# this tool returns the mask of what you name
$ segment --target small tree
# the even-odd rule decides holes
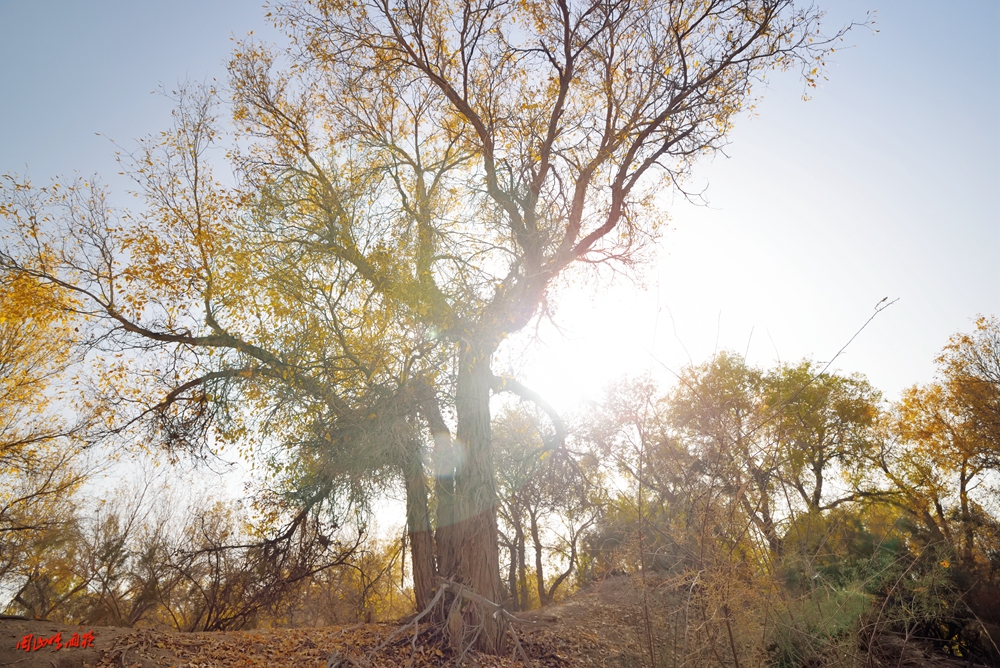
[[[996,528],[995,521],[976,499],[976,490],[988,484],[990,473],[1000,469],[997,429],[1000,423],[1000,326],[996,319],[979,318],[973,334],[955,334],[938,358],[939,382],[909,388],[895,405],[884,446],[870,459],[889,482],[889,493],[895,495],[897,504],[922,527],[929,542],[954,551],[967,569],[973,569],[983,557],[976,543],[990,542]]]
[[[859,498],[864,493],[850,488],[831,491],[829,483],[839,475],[854,473],[864,460],[865,453],[872,448],[877,438],[877,428],[881,411],[881,394],[860,374],[845,376],[819,369],[815,363],[806,360],[796,365],[783,365],[768,373],[765,380],[766,412],[762,419],[770,423],[762,426],[776,434],[781,464],[781,483],[792,488],[810,513],[816,514]]]
[[[529,537],[534,551],[535,588],[539,605],[550,605],[558,591],[578,569],[582,538],[602,514],[601,495],[594,472],[588,470],[588,452],[579,453],[557,443],[557,439],[541,423],[548,419],[522,406],[510,407],[498,416],[493,431],[499,493],[498,512],[502,521],[500,539],[509,556],[506,572],[508,588],[517,609],[528,609],[532,597],[527,588],[527,550]],[[548,579],[545,574],[546,566],[558,565],[556,574]]]
[[[988,459],[988,465],[995,469],[1000,469],[1000,319],[993,317],[979,317],[975,324],[976,330],[969,334],[960,333],[952,336],[937,360],[942,379],[967,415],[970,425],[976,432],[984,447],[984,454]]]

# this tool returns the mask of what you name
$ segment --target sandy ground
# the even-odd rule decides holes
[[[332,653],[357,660],[357,665],[379,668],[411,665],[415,668],[454,665],[455,655],[446,641],[424,623],[416,640],[412,628],[384,643],[399,626],[395,624],[372,624],[337,627],[189,633],[108,627],[79,627],[34,620],[0,619],[0,667],[32,668],[325,668]],[[527,623],[519,626],[518,636],[532,668],[560,668],[571,666],[613,668],[637,668],[647,663],[642,648],[642,610],[637,606],[635,592],[627,578],[613,578],[571,596],[557,605],[517,615]],[[899,657],[891,663],[909,668],[969,666],[964,662],[945,655],[932,648],[910,644],[900,653],[887,645],[888,654]],[[476,668],[514,668],[525,665],[513,654],[505,657],[466,655],[464,665]],[[74,633],[81,646],[72,646]],[[883,639],[891,646],[893,637]],[[351,668],[346,661],[341,668]]]
[[[0,666],[16,666],[27,668],[38,666],[61,668],[83,668],[86,664],[95,665],[106,651],[110,649],[118,638],[137,633],[131,629],[102,627],[80,627],[40,621],[28,620],[2,619],[0,623]],[[33,647],[28,652],[17,646],[29,644]],[[92,634],[91,646],[86,648],[88,634]],[[79,646],[72,647],[74,633]]]

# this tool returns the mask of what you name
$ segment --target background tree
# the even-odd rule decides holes
[[[75,331],[77,322],[72,313],[75,303],[65,290],[27,276],[0,270],[0,580],[16,581],[15,590],[28,584],[38,545],[58,543],[60,533],[69,519],[74,495],[84,478],[86,468],[79,456],[85,444],[80,438],[87,421],[88,410],[82,400],[74,398],[71,389],[78,389],[68,371],[75,359],[73,343],[78,336]]]
[[[976,486],[974,482],[987,468],[973,428],[962,420],[961,408],[941,385],[910,388],[897,405],[893,429],[899,456],[892,468],[886,467],[882,472],[892,480],[897,490],[906,496],[907,509],[921,519],[934,541],[962,554],[967,566],[973,564],[974,536],[973,510],[970,491]],[[958,513],[952,514],[948,509],[957,491]]]
[[[672,481],[673,463],[681,467],[686,463],[680,453],[673,449],[667,436],[663,400],[656,385],[650,378],[624,379],[611,386],[600,403],[581,420],[579,442],[588,449],[602,470],[598,480],[609,488],[606,493],[611,501],[608,515],[603,518],[601,530],[590,536],[589,543],[600,545],[598,570],[605,572],[612,570],[637,572],[643,569],[642,562],[625,564],[601,554],[614,552],[626,542],[634,541],[638,532],[646,542],[640,553],[641,561],[659,551],[656,537],[648,535],[647,520],[661,509],[667,513],[679,511],[684,504]]]
[[[602,513],[601,493],[589,453],[579,453],[559,444],[544,424],[549,420],[521,405],[507,408],[494,420],[493,433],[499,495],[500,541],[509,556],[506,568],[508,590],[517,609],[528,609],[533,599],[543,606],[550,604],[558,591],[578,569],[582,538]],[[528,540],[534,551],[533,567],[535,583],[535,596],[528,589]],[[552,577],[546,577],[545,568],[555,566],[558,572]]]
[[[377,390],[381,377],[366,378],[351,359],[351,349],[337,343],[339,323],[303,338],[301,317],[323,320],[323,315],[290,308],[292,297],[318,299],[331,295],[311,283],[295,284],[294,262],[276,252],[266,237],[234,234],[235,194],[213,181],[203,155],[214,139],[212,91],[181,91],[175,127],[155,141],[143,142],[130,161],[148,208],[134,220],[107,207],[103,192],[90,184],[33,190],[10,179],[4,192],[4,212],[12,228],[3,259],[13,275],[61,289],[80,303],[72,308],[89,316],[89,335],[83,348],[102,360],[99,391],[105,435],[139,438],[173,452],[204,453],[214,442],[247,444],[251,438],[262,446],[252,452],[271,478],[262,482],[257,515],[261,550],[296,552],[295,541],[316,545],[315,535],[334,534],[338,516],[368,491],[366,474],[398,465],[395,450],[408,432],[405,423],[392,420],[373,421],[372,414],[388,413],[386,394]],[[259,242],[274,252],[245,263],[247,246]],[[333,298],[332,317],[355,312]],[[260,278],[270,272],[275,279],[270,293],[260,289]],[[368,383],[363,402],[356,403],[358,378]],[[301,457],[289,468],[288,446],[296,446]],[[287,263],[288,271],[268,263],[276,254]],[[378,326],[377,314],[368,309],[365,325]]]
[[[828,483],[856,470],[877,437],[876,427],[879,419],[881,396],[861,375],[844,376],[820,370],[814,362],[804,361],[794,366],[785,365],[771,371],[766,377],[767,413],[763,419],[772,423],[780,445],[781,477],[798,495],[811,514],[832,508],[857,498],[855,490],[843,485],[831,495]]]
[[[985,538],[988,542],[996,530],[995,522],[977,499],[989,499],[990,473],[997,470],[997,428],[996,415],[998,391],[997,370],[999,330],[996,319],[979,318],[973,334],[954,334],[939,357],[939,382],[909,388],[895,405],[883,447],[875,451],[874,462],[900,500],[900,504],[924,531],[924,542],[960,556],[964,567],[971,571],[986,557],[977,547],[977,542]]]
[[[969,334],[960,333],[952,336],[937,360],[943,380],[949,387],[949,393],[955,397],[988,454],[989,464],[994,469],[1000,468],[1000,395],[1000,321],[996,316],[988,318],[981,316],[975,322],[975,331]]]
[[[682,442],[696,453],[707,476],[723,489],[764,540],[775,557],[780,558],[783,550],[782,530],[779,526],[780,478],[782,454],[767,403],[765,374],[759,369],[747,365],[742,357],[730,352],[721,352],[708,362],[682,370],[678,384],[670,400],[671,422]]]

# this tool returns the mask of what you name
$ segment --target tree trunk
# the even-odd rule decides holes
[[[509,541],[505,540],[503,541],[509,552],[509,561],[507,565],[507,585],[509,596],[511,600],[511,607],[515,610],[519,610],[519,598],[517,586],[517,561],[516,538]]]
[[[423,389],[424,394],[420,406],[421,414],[427,422],[434,441],[433,462],[435,481],[436,518],[434,539],[436,550],[436,573],[450,577],[455,572],[454,505],[454,478],[456,465],[454,447],[450,431],[445,422],[432,387],[425,385]]]
[[[825,462],[821,457],[813,466],[814,479],[815,483],[809,507],[809,512],[818,514],[821,510],[822,496],[824,481],[823,471]]]
[[[414,594],[417,611],[421,611],[430,603],[435,582],[434,546],[432,537],[428,507],[428,488],[424,469],[421,459],[421,448],[419,442],[415,441],[409,445],[406,455],[404,476],[406,495],[407,528],[411,551]]]
[[[524,535],[520,517],[521,509],[515,492],[506,504],[506,515],[505,519],[513,529],[513,535],[508,537],[504,534],[500,533],[502,545],[509,550],[509,562],[507,566],[507,584],[512,610],[524,610],[523,604],[527,600],[519,584],[520,565],[523,561],[523,555]]]
[[[972,520],[969,502],[968,485],[972,477],[968,472],[968,464],[967,460],[963,460],[960,470],[960,494],[961,516],[963,527],[964,540],[963,541],[963,561],[966,568],[972,568],[974,564],[974,526]]]
[[[489,353],[463,342],[464,348],[460,353],[456,395],[457,429],[455,448],[457,465],[455,480],[455,519],[452,538],[455,557],[454,569],[442,573],[471,587],[474,592],[494,602],[502,601],[504,587],[500,576],[496,510],[497,498],[491,443],[491,418],[489,404],[492,381]],[[481,626],[475,647],[482,651],[495,654],[505,650],[505,639],[499,620],[485,611],[470,607],[465,615],[466,626]]]
[[[518,545],[518,584],[520,592],[521,610],[530,610],[531,600],[528,584],[526,562],[526,540],[522,529],[522,531]]]
[[[535,553],[536,581],[540,607],[546,607],[550,602],[550,597],[546,589],[543,568],[543,548],[540,541],[539,528],[535,511],[533,508],[530,512],[530,529]]]
[[[919,512],[911,511],[915,515],[922,519],[925,526],[931,534],[933,539],[932,542],[942,544],[951,545],[950,541],[942,531],[942,527],[938,523],[926,505],[919,506]],[[918,505],[927,502],[911,498],[911,503],[915,501]]]
[[[773,556],[779,560],[782,558],[784,545],[783,541],[777,530],[775,523],[770,511],[770,501],[768,495],[763,495],[761,505],[761,517],[763,522],[764,532]]]
[[[530,596],[528,591],[526,561],[526,542],[523,527],[520,516],[516,516],[515,521],[517,559],[518,610],[528,610],[530,606]]]
[[[746,498],[747,509],[759,520],[757,522],[767,541],[773,557],[780,560],[783,555],[783,542],[777,530],[771,511],[772,505],[768,491],[770,475],[758,466],[754,465],[751,473],[758,490],[759,498],[755,508]]]

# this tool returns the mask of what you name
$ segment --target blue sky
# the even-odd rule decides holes
[[[932,379],[934,356],[953,332],[969,329],[975,314],[1000,314],[1000,1],[923,2],[835,0],[826,2],[829,29],[876,11],[875,30],[856,29],[829,61],[828,77],[805,104],[801,84],[793,74],[773,74],[755,116],[738,119],[727,154],[701,164],[693,185],[707,186],[708,208],[665,199],[672,217],[655,262],[644,268],[645,291],[620,282],[609,290],[578,283],[562,291],[557,315],[563,334],[547,328],[527,359],[498,358],[498,368],[510,364],[562,406],[597,392],[600,385],[620,373],[650,370],[665,376],[689,360],[702,361],[716,349],[735,348],[761,364],[810,356],[827,361],[851,337],[883,297],[900,300],[875,320],[833,365],[843,371],[862,371],[891,397],[907,385]],[[278,38],[266,25],[262,9],[252,3],[174,0],[167,2],[0,2],[0,172],[28,173],[38,185],[59,173],[101,174],[120,193],[127,185],[117,177],[110,137],[123,146],[169,125],[170,101],[150,92],[183,80],[224,79],[231,39],[255,30],[259,36]]]

